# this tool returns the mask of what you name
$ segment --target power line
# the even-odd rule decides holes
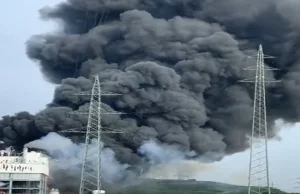
[[[279,82],[276,80],[265,80],[265,70],[278,70],[271,68],[265,68],[264,59],[267,58],[275,58],[271,56],[264,55],[262,45],[259,45],[259,47],[257,55],[248,57],[245,59],[252,58],[256,58],[256,67],[251,67],[244,69],[249,71],[255,70],[256,74],[255,78],[245,79],[240,82],[255,82],[254,102],[253,113],[252,132],[250,146],[250,159],[249,166],[248,189],[248,194],[257,193],[259,194],[265,192],[271,193],[270,191],[268,159],[268,135],[267,131],[266,110],[265,87],[265,82]]]
[[[109,15],[110,11],[109,9],[102,11],[99,19],[99,12],[96,12],[94,18],[94,20],[92,28],[94,28],[100,24],[103,24],[107,19]],[[74,79],[77,75],[76,76],[78,69],[78,68],[80,64],[82,61],[86,56],[81,56],[81,55],[79,52],[76,57],[75,67],[73,75]],[[83,25],[83,30],[85,31],[88,27],[88,20],[90,13],[91,12],[87,11],[85,13]]]

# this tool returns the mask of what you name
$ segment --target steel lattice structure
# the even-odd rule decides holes
[[[95,186],[97,190],[101,190],[101,152],[102,148],[101,141],[101,93],[100,82],[97,76],[93,85],[90,104],[89,111],[89,115],[87,129],[86,134],[85,147],[84,160],[82,166],[81,178],[80,189],[80,194],[85,193],[85,190],[91,191],[95,189],[91,188],[90,190],[88,185]],[[97,169],[95,170],[93,165],[88,160],[89,158],[92,162],[95,157],[97,164]],[[96,140],[96,146],[92,146],[91,142],[94,137]],[[95,172],[96,176],[92,173]]]
[[[124,114],[117,112],[108,112],[101,108],[101,95],[109,96],[120,95],[109,92],[102,92],[100,86],[99,77],[95,75],[95,80],[91,92],[83,92],[75,94],[77,95],[91,95],[90,106],[88,112],[88,123],[86,128],[80,128],[68,129],[59,131],[59,133],[77,133],[86,134],[85,147],[84,160],[82,166],[81,178],[80,187],[80,194],[91,193],[92,191],[96,191],[96,193],[103,193],[101,189],[102,188],[101,181],[102,178],[101,173],[101,155],[102,151],[101,136],[102,133],[124,133],[123,131],[115,130],[108,128],[102,127],[101,122],[101,114]],[[90,27],[87,26],[90,15],[93,14],[94,16],[94,22],[92,27],[95,27],[101,24],[107,20],[110,10],[108,9],[100,13],[96,12],[90,13],[86,10],[83,25],[83,29],[86,30]],[[76,60],[74,73],[74,77],[77,77],[77,71],[79,66],[81,62],[86,56],[82,56],[78,53]],[[87,114],[84,112],[75,112],[75,114]],[[95,162],[96,164],[96,169],[95,166]]]
[[[254,104],[253,111],[252,133],[250,145],[250,159],[249,166],[248,189],[248,194],[257,193],[266,193],[270,194],[269,176],[268,157],[268,137],[266,113],[266,101],[265,92],[266,94],[265,85],[266,82],[278,82],[275,80],[265,80],[265,70],[275,70],[277,69],[270,68],[266,69],[264,65],[264,58],[274,58],[271,56],[266,56],[263,52],[262,45],[259,45],[257,56],[251,56],[256,58],[256,67],[245,69],[248,70],[255,70],[256,74],[255,79],[246,79],[241,82],[255,82]]]
[[[75,95],[91,95],[90,105],[88,112],[88,123],[86,129],[70,129],[59,131],[59,133],[86,133],[84,158],[81,171],[80,194],[90,193],[95,190],[102,191],[102,186],[101,182],[102,178],[101,158],[103,145],[102,146],[101,137],[102,133],[125,133],[127,132],[113,130],[109,128],[104,128],[105,130],[104,132],[101,123],[101,114],[122,114],[124,113],[117,112],[107,111],[102,108],[101,96],[109,96],[120,95],[114,93],[101,91],[99,77],[95,75],[95,80],[91,92],[81,92]],[[78,112],[74,114],[86,114],[86,112]]]

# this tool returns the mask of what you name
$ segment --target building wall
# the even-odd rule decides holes
[[[49,160],[47,157],[40,153],[36,152],[29,152],[25,150],[24,149],[23,156],[1,156],[0,159],[0,173],[40,173],[42,174],[49,175]]]
[[[0,164],[0,173],[39,173],[47,175],[49,174],[49,171],[48,166],[43,165],[45,164],[31,164],[13,163],[10,163],[6,164]]]
[[[4,191],[7,194],[46,194],[48,193],[47,176],[40,174],[20,174],[10,173],[6,173],[4,174],[0,174],[0,181],[7,185],[4,185],[0,187],[0,191]]]
[[[49,158],[41,153],[35,152],[28,152],[28,148],[24,148],[23,152],[23,156],[12,156],[10,150],[0,150],[0,191],[3,191],[7,194],[48,194],[49,192],[48,186],[49,168]]]
[[[35,181],[39,181],[42,177],[44,175],[40,174],[26,173],[0,173],[0,181],[6,181],[11,179],[13,180],[28,181],[26,180],[31,181],[29,180]]]

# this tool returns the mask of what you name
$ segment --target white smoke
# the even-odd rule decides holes
[[[184,180],[191,179],[195,179],[199,181],[211,181],[235,183],[239,183],[247,177],[247,173],[243,173],[243,171],[237,170],[231,170],[231,173],[228,173],[228,165],[224,166],[223,162],[211,162],[216,158],[223,158],[224,155],[220,153],[208,153],[200,157],[196,157],[195,156],[193,160],[185,158],[191,158],[185,156],[193,156],[194,152],[192,151],[185,152],[172,145],[163,144],[156,141],[148,141],[142,145],[138,151],[146,157],[152,165],[149,170],[142,175],[143,178],[160,179],[179,179]]]
[[[173,145],[164,144],[151,140],[144,143],[138,150],[139,154],[143,155],[145,159],[147,159],[149,164],[151,165],[149,170],[143,174],[143,177],[150,178],[173,179],[184,179],[197,177],[201,173],[207,173],[215,170],[214,164],[208,164],[202,159],[208,157],[199,158],[199,157],[194,160],[190,160],[186,159],[197,155],[194,151],[184,151]],[[56,133],[50,133],[38,140],[33,141],[25,145],[27,147],[41,149],[47,151],[52,158],[51,165],[51,176],[58,180],[56,182],[67,179],[66,177],[80,177],[82,163],[84,155],[84,144],[74,144],[71,140]],[[103,178],[108,182],[114,182],[122,179],[128,174],[128,170],[129,165],[123,164],[116,160],[114,151],[109,148],[104,148],[102,152],[102,170]],[[91,164],[96,168],[97,164],[97,160],[90,159]],[[91,147],[94,150],[96,146],[95,142],[92,142]]]
[[[143,176],[147,178],[164,179],[190,179],[196,177],[200,173],[214,170],[214,166],[211,164],[207,164],[203,162],[199,162],[203,159],[199,158],[192,160],[186,159],[196,155],[195,151],[187,151],[185,152],[181,150],[176,146],[172,145],[164,144],[154,141],[148,141],[142,145],[138,151],[146,157],[152,165],[148,172],[146,172]]]
[[[58,177],[57,173],[62,174],[60,173],[66,172],[75,174],[79,175],[81,171],[81,168],[84,157],[84,144],[74,144],[71,140],[56,133],[50,133],[38,140],[33,141],[25,145],[26,147],[33,148],[41,149],[47,151],[52,158],[51,167],[51,173],[53,177]],[[104,178],[106,182],[113,182],[122,179],[129,165],[125,164],[121,164],[115,159],[115,154],[112,150],[108,148],[104,148],[102,152],[102,156],[101,161],[103,178]],[[96,167],[97,163],[97,159],[89,162]],[[91,147],[92,149],[96,148],[96,144],[92,141]]]
[[[168,163],[172,162],[185,160],[186,157],[195,155],[195,152],[191,151],[192,152],[183,152],[181,151],[175,146],[170,145],[166,144],[161,144],[153,140],[145,142],[139,149],[138,152],[143,155],[145,155],[148,160],[149,160],[150,164],[157,164]]]

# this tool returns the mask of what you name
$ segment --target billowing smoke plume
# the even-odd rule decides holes
[[[46,136],[42,137],[40,140],[36,140],[26,144],[25,146],[31,148],[36,148],[44,150],[51,156],[51,168],[50,175],[56,187],[61,188],[69,187],[72,188],[76,188],[80,180],[81,170],[82,163],[84,158],[85,145],[83,144],[78,145],[73,143],[70,139],[63,137],[55,133],[51,132]],[[104,148],[102,154],[102,172],[106,182],[111,183],[122,180],[126,178],[130,177],[129,166],[125,164],[122,164],[116,160],[114,152],[109,148]],[[91,165],[97,168],[97,160],[88,160],[92,163]],[[97,146],[93,141],[92,146],[93,149],[97,148]],[[66,174],[60,172],[68,172]]]
[[[149,169],[145,168],[133,169],[129,164],[122,164],[116,160],[114,151],[106,147],[103,149],[101,161],[102,167],[102,176],[105,177],[104,183],[108,185],[118,182],[124,183],[130,183],[137,178],[137,176],[143,175],[145,177],[164,177],[172,176],[172,178],[182,178],[181,175],[187,175],[186,172],[195,171],[192,173],[196,175],[200,172],[193,170],[197,169],[202,170],[208,170],[213,168],[207,164],[199,164],[201,163],[186,160],[186,157],[196,155],[192,152],[187,152],[185,153],[177,149],[177,147],[173,145],[163,144],[151,140],[146,142],[138,149],[138,153],[144,155],[147,162],[153,166]],[[26,147],[45,150],[51,157],[50,164],[50,174],[52,182],[56,188],[64,189],[69,188],[77,188],[81,175],[81,168],[84,158],[85,146],[83,143],[79,144],[74,144],[71,140],[56,133],[51,132],[40,139],[25,144]],[[93,158],[88,158],[88,165],[96,169],[97,167],[97,159],[95,154],[95,150],[97,150],[97,145],[95,141],[92,141],[91,148],[94,152],[89,153],[87,154]],[[176,168],[178,172],[171,172]],[[170,168],[166,168],[167,165]],[[163,167],[164,171],[161,170]]]
[[[7,144],[20,145],[36,139],[48,133],[70,128],[82,127],[86,125],[86,116],[69,116],[68,112],[88,108],[89,98],[81,96],[72,96],[76,92],[91,90],[93,76],[98,73],[104,90],[124,94],[115,98],[105,98],[104,101],[108,108],[129,113],[121,116],[105,116],[102,124],[110,128],[135,131],[130,135],[105,135],[102,142],[115,153],[116,160],[122,164],[135,165],[142,164],[147,161],[142,153],[138,151],[145,141],[150,140],[176,146],[184,153],[193,152],[198,155],[209,155],[233,153],[246,149],[248,145],[247,137],[250,133],[253,101],[253,85],[239,83],[238,80],[251,77],[242,70],[247,65],[243,61],[246,54],[253,54],[261,42],[267,54],[278,56],[276,60],[266,62],[271,66],[280,68],[282,70],[268,76],[283,81],[279,84],[268,87],[268,113],[271,124],[277,117],[293,122],[298,121],[300,116],[300,64],[298,59],[300,55],[300,24],[297,18],[300,8],[300,3],[296,0],[281,1],[277,0],[228,0],[224,1],[210,0],[122,0],[118,1],[100,0],[70,0],[53,8],[46,8],[41,11],[43,18],[60,20],[63,24],[63,33],[33,36],[28,42],[27,51],[29,57],[37,61],[49,81],[61,85],[56,89],[53,101],[46,109],[35,115],[24,112],[4,117],[0,124],[1,137]],[[274,136],[274,131],[270,130],[270,136]],[[194,155],[185,157],[198,157]]]

